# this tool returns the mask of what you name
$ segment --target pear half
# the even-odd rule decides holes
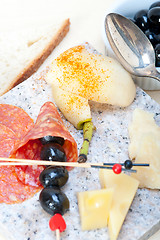
[[[50,69],[47,74],[46,80],[52,87],[53,95],[55,102],[66,118],[69,121],[78,129],[82,129],[85,130],[84,135],[84,142],[80,151],[81,159],[80,161],[86,161],[87,157],[86,156],[94,127],[91,120],[91,116],[90,107],[88,103],[88,100],[124,107],[130,105],[134,99],[136,91],[136,88],[130,75],[115,59],[98,54],[86,44],[71,48],[64,52],[52,62]]]
[[[50,70],[47,75],[47,82],[51,84],[55,88],[60,88],[65,91],[82,97],[86,99],[118,106],[125,107],[131,104],[135,96],[136,90],[135,86],[131,77],[129,73],[122,67],[118,61],[112,58],[93,53],[86,49],[85,45],[82,45],[71,48],[63,53],[57,58],[52,62]]]

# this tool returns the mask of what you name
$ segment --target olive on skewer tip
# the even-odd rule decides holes
[[[52,216],[49,222],[49,226],[52,231],[61,232],[65,230],[66,228],[66,224],[64,218],[61,216],[64,214],[69,210],[69,201],[66,195],[66,194],[61,191],[60,187],[64,186],[68,180],[69,174],[68,176],[68,172],[66,168],[61,166],[49,166],[44,169],[41,173],[39,177],[39,179],[44,188],[41,192],[39,196],[39,200],[41,205],[44,210]],[[57,137],[47,136],[45,137],[40,139],[42,144],[43,144],[40,155],[42,161],[43,160],[66,162],[66,155],[64,149],[63,150],[64,139]]]

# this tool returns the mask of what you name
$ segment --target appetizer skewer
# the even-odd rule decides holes
[[[123,163],[86,163],[68,162],[49,161],[41,160],[22,159],[4,158],[1,157],[0,160],[1,161],[0,164],[1,166],[10,165],[45,165],[58,166],[71,167],[90,168],[98,168],[111,169],[116,168],[120,166],[124,166],[126,168],[122,168],[120,167],[122,171],[127,171],[135,172],[135,170],[131,169],[134,166],[139,166],[148,167],[149,165],[150,164],[142,163],[134,163],[130,160],[127,160]]]
[[[62,163],[67,160],[65,152],[63,148],[64,140],[62,137],[46,136],[40,139],[40,140],[43,145],[40,154],[41,159],[49,160],[43,162],[49,162],[46,167],[41,173],[39,177],[40,182],[44,187],[40,194],[39,199],[41,205],[44,210],[52,216],[49,222],[49,226],[52,231],[56,231],[56,240],[60,240],[60,233],[66,229],[66,224],[64,218],[62,217],[69,209],[70,204],[66,194],[61,191],[61,187],[65,185],[68,180],[69,176],[67,169],[63,166],[51,166],[51,162],[58,160]]]

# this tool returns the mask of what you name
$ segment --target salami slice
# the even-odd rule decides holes
[[[63,146],[66,154],[67,160],[68,161],[77,161],[78,156],[77,145],[74,139],[71,135],[68,130],[64,125],[62,120],[55,106],[52,102],[47,102],[41,107],[40,112],[37,118],[36,122],[34,126],[18,144],[14,149],[18,149],[13,154],[18,158],[36,159],[40,159],[40,153],[42,145],[41,145],[40,141],[38,142],[36,140],[49,135],[52,136],[56,136],[64,138],[65,142]],[[37,166],[35,170],[35,166],[29,166],[28,165],[27,170],[22,167],[20,168],[16,168],[17,175],[18,177],[23,183],[28,184],[34,186],[39,186],[39,174],[37,174],[37,172],[39,173],[43,170],[41,166]],[[27,171],[27,174],[25,174],[26,172]],[[26,155],[27,152],[27,157]]]
[[[0,124],[0,157],[9,157],[12,150],[13,151],[14,149],[16,139],[16,136],[14,132],[9,128],[2,124]]]
[[[62,120],[55,106],[52,102],[46,102],[41,108],[35,124],[33,122],[26,112],[19,108],[11,105],[0,104],[0,157],[15,157],[21,159],[30,159],[39,160],[41,151],[42,145],[39,139],[43,137],[48,135],[61,137],[65,140],[63,147],[66,153],[67,161],[77,161],[78,156],[77,145],[74,139],[64,125]],[[39,181],[39,175],[44,168],[44,166],[38,166],[35,165],[31,166],[8,166],[0,168],[0,202],[10,203],[21,202],[28,198],[29,198],[42,188]]]
[[[22,109],[18,107],[12,105],[6,104],[0,104],[0,123],[4,125],[13,131],[16,135],[17,139],[23,138],[24,135],[28,132],[31,127],[33,127],[34,123],[30,116]]]
[[[1,141],[8,138],[9,139],[16,139],[16,136],[13,130],[12,130],[6,126],[2,124],[0,124],[0,141]]]
[[[15,143],[20,141],[29,130],[34,124],[33,120],[30,117],[24,110],[18,107],[6,104],[0,104],[0,157],[9,157],[14,150],[16,145]],[[36,187],[26,185],[21,182],[17,176],[16,170],[16,166],[0,166],[0,182],[1,180],[0,189],[0,203],[4,202],[5,203],[16,203],[24,201],[32,196],[42,188],[40,186]]]
[[[25,184],[38,187],[39,186],[41,186],[39,179],[39,177],[40,173],[44,170],[44,166],[32,165],[34,166],[29,166],[25,165],[27,166],[17,166],[15,167],[15,171],[19,180]],[[41,140],[36,139],[35,140],[31,140],[26,144],[20,148],[18,150],[16,153],[16,158],[29,159],[39,160],[40,158],[40,153],[42,145],[40,141]]]
[[[14,203],[18,203],[22,202],[27,199],[30,198],[42,188],[40,187],[35,187],[23,184],[23,183],[19,181],[15,172],[15,167],[13,166],[1,166],[0,173],[0,178],[1,182],[0,187],[0,203],[5,203],[9,204]]]
[[[11,139],[7,139],[9,138],[5,139],[1,141],[0,142],[0,157],[4,157],[8,158],[10,156],[10,152],[14,150],[15,144],[15,140]]]
[[[72,162],[77,161],[78,156],[77,145],[74,139],[71,135],[66,127],[65,127],[63,122],[55,106],[52,102],[46,102],[41,108],[35,124],[26,135],[17,145],[15,148],[18,149],[22,146],[24,146],[28,141],[42,138],[42,137],[50,135],[53,136],[64,138],[65,141],[64,146],[64,150],[66,150],[66,154],[67,160]]]

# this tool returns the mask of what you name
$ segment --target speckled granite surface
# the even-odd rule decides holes
[[[110,106],[105,104],[101,104],[90,102],[92,113],[93,121],[96,127],[89,151],[88,162],[122,162],[128,159],[128,145],[129,143],[127,127],[131,120],[133,110],[138,107],[154,113],[156,121],[160,126],[160,106],[140,89],[138,87],[136,97],[131,106],[124,109]],[[55,233],[50,231],[48,224],[50,216],[42,210],[38,200],[39,194],[35,194],[37,195],[21,204],[10,205],[0,204],[0,222],[8,228],[14,238],[20,240],[51,240],[56,239]],[[82,232],[80,226],[80,220],[78,210],[77,199],[76,195],[78,191],[99,189],[100,187],[97,169],[87,169],[75,168],[70,172],[69,181],[62,189],[67,195],[70,201],[70,211],[64,217],[67,224],[67,230],[61,234],[61,239],[72,240],[91,240],[109,240],[108,232],[107,228],[93,231],[88,231]],[[149,229],[160,220],[160,191],[154,191],[143,189],[139,189],[127,216],[124,224],[119,236],[118,240],[137,240]],[[35,120],[40,108],[45,101],[53,101],[51,90],[44,80],[39,79],[39,75],[35,75],[0,98],[0,103],[7,103],[22,107]],[[69,128],[70,132],[75,139],[80,149],[82,141],[82,132],[77,130],[68,122],[63,118],[65,125]]]

